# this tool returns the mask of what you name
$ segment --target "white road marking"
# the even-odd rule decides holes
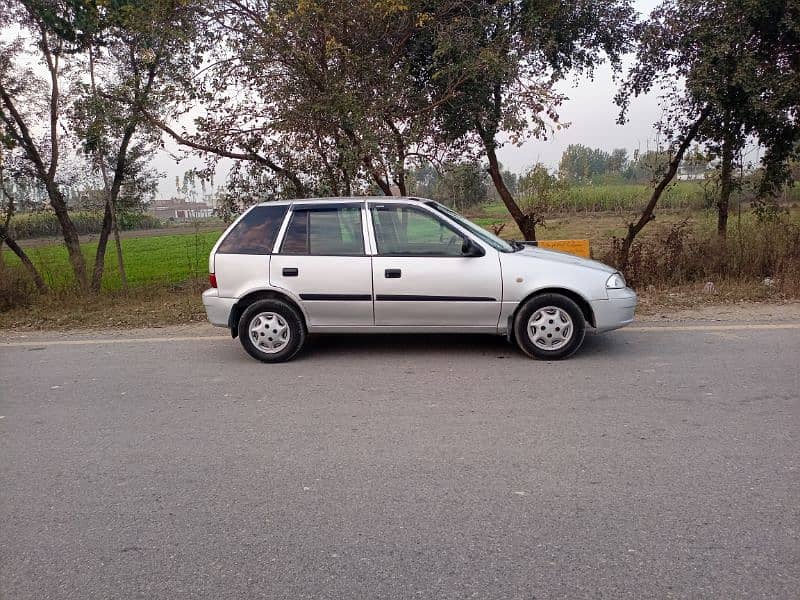
[[[184,336],[137,338],[97,338],[70,340],[47,340],[8,342],[0,342],[0,348],[7,347],[33,347],[114,344],[136,344],[159,343],[190,341],[231,341],[230,337],[226,335],[219,335],[207,336]],[[793,330],[800,329],[800,323],[765,323],[763,324],[733,324],[711,325],[680,325],[628,326],[617,331],[624,332],[651,333],[658,332],[684,332],[688,331],[707,332],[741,331],[754,330]]]
[[[785,330],[800,329],[800,323],[765,323],[763,324],[736,324],[714,325],[676,325],[654,326],[632,326],[621,329],[620,331],[648,332],[669,331],[703,331],[707,332],[726,331],[761,330]]]
[[[176,342],[183,341],[202,341],[225,340],[231,338],[228,336],[176,336],[174,337],[134,338],[114,338],[110,339],[100,338],[72,340],[45,340],[18,342],[4,342],[0,343],[0,347],[20,347],[58,345],[58,346],[81,345],[104,344],[150,343]]]

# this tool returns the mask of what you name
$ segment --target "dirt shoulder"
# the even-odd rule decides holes
[[[637,314],[637,322],[642,324],[657,322],[689,322],[693,321],[718,322],[775,322],[800,321],[800,301],[789,301],[780,303],[757,301],[743,301],[738,303],[726,304],[707,304],[689,308],[649,307]]]

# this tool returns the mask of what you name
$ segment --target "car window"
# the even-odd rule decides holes
[[[360,206],[341,206],[343,207],[294,209],[281,247],[281,254],[308,255],[364,255],[364,249]]]
[[[417,208],[400,205],[387,205],[371,207],[374,230],[379,254],[401,256],[462,256],[463,238],[460,233],[432,215]]]
[[[435,201],[430,201],[425,203],[432,208],[446,215],[490,245],[494,248],[505,253],[514,252],[515,248],[509,243],[495,235],[489,232],[447,207]]]
[[[288,209],[288,205],[276,205],[274,206],[257,206],[251,209],[234,227],[220,244],[216,253],[231,254],[270,254],[272,250],[280,226]]]

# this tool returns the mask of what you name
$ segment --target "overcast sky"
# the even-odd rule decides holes
[[[619,108],[612,102],[619,83],[613,80],[611,70],[607,65],[596,70],[593,80],[585,78],[563,82],[558,88],[570,98],[559,108],[562,123],[570,123],[569,127],[556,132],[547,140],[530,140],[519,147],[508,144],[499,151],[499,157],[504,166],[512,171],[521,172],[537,162],[541,162],[552,168],[557,167],[561,154],[568,145],[578,143],[607,150],[623,147],[629,150],[653,148],[655,141],[655,132],[652,125],[659,119],[660,111],[656,95],[641,97],[633,101],[629,114],[629,122],[622,126],[616,124]],[[200,159],[190,158],[177,163],[168,153],[161,153],[153,165],[166,174],[159,187],[160,196],[170,196],[175,194],[175,175],[181,176],[187,170],[201,165]],[[632,3],[641,14],[648,14],[658,2],[654,0],[639,0]],[[214,181],[219,185],[224,181],[226,168],[224,163],[218,170]]]

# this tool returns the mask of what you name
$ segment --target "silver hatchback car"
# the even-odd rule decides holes
[[[313,199],[264,203],[250,208],[225,231],[211,251],[209,262],[211,287],[202,297],[211,324],[229,328],[250,355],[266,363],[290,360],[302,347],[309,333],[431,333],[485,333],[508,336],[529,356],[547,360],[567,358],[581,346],[587,327],[601,333],[631,324],[638,298],[619,272],[602,263],[500,239],[437,202],[415,198],[360,197]]]

